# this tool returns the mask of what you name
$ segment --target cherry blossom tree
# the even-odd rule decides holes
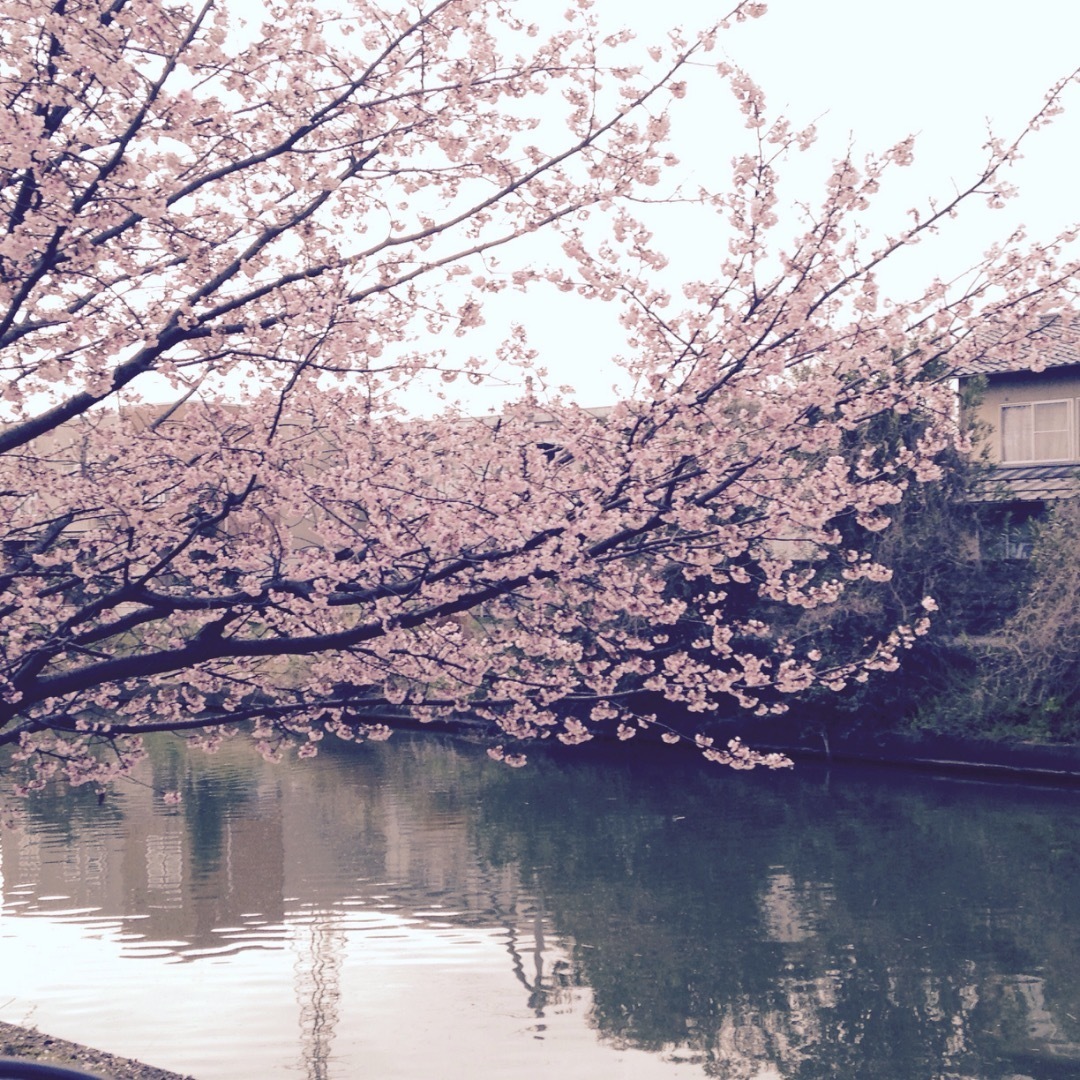
[[[837,159],[821,199],[790,219],[777,191],[779,168],[815,137],[768,113],[757,85],[712,52],[730,24],[764,12],[747,0],[705,32],[639,47],[628,33],[605,34],[583,0],[550,32],[530,23],[530,5],[487,0],[268,2],[260,26],[230,25],[228,4],[195,6],[147,0],[4,0],[1,6],[0,357],[4,388],[0,452],[0,737],[28,789],[56,776],[100,785],[131,767],[148,731],[180,731],[207,744],[244,729],[271,755],[293,740],[309,756],[323,736],[383,737],[394,720],[479,716],[501,734],[491,753],[517,765],[524,739],[587,740],[597,730],[695,740],[709,758],[737,766],[784,763],[673,720],[728,711],[774,712],[811,684],[836,688],[893,665],[925,623],[888,628],[849,657],[825,659],[782,613],[832,604],[852,581],[885,581],[890,570],[841,542],[840,519],[876,531],[909,484],[932,482],[956,431],[944,364],[985,349],[1019,349],[1068,298],[1070,234],[1040,245],[1013,234],[960,280],[932,282],[903,304],[879,296],[880,269],[977,200],[1008,198],[1004,172],[1027,135],[1059,111],[1067,80],[1055,87],[1020,140],[987,142],[985,166],[967,187],[919,208],[892,236],[869,237],[862,221],[882,183],[912,160],[911,140],[866,160]],[[599,415],[542,390],[524,328],[513,326],[488,358],[461,351],[494,293],[519,292],[524,321],[543,291],[602,305],[623,323],[632,393]],[[743,114],[747,136],[714,189],[668,191],[670,114],[707,68]],[[522,367],[525,390],[495,418],[473,419],[461,408],[424,421],[406,414],[405,393],[419,379],[485,381],[494,363]],[[678,200],[724,231],[712,279],[671,286],[662,244],[649,228],[650,203]],[[919,417],[912,439],[850,452],[851,433],[887,414]]]

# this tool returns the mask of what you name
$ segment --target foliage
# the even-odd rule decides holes
[[[1008,567],[1017,599],[1016,610],[989,634],[974,638],[966,648],[966,671],[948,687],[939,704],[923,710],[921,724],[941,729],[998,738],[1074,741],[1080,738],[1080,624],[1075,603],[1075,583],[1080,572],[1080,561],[1075,540],[1080,521],[1080,500],[1059,501],[1034,527],[1032,556],[1028,565],[1013,563]]]
[[[1032,554],[1033,574],[1023,604],[1003,628],[1004,647],[999,655],[995,673],[999,687],[1009,687],[1023,707],[1043,717],[1051,736],[1075,739],[1080,733],[1080,613],[1075,602],[1076,581],[1080,575],[1080,555],[1076,540],[1080,522],[1080,502],[1074,499],[1060,502],[1036,529]]]
[[[627,680],[696,714],[734,705],[765,712],[814,683],[838,688],[894,661],[905,640],[885,627],[847,653],[824,658],[777,633],[728,618],[726,592],[746,581],[779,612],[831,606],[854,584],[889,577],[871,553],[845,545],[839,518],[876,533],[910,487],[932,481],[956,434],[949,388],[927,374],[990,349],[974,328],[992,326],[997,353],[1026,345],[1041,316],[1062,306],[1076,273],[1063,238],[1028,248],[1016,234],[953,286],[934,280],[903,303],[879,296],[878,272],[977,198],[999,203],[1021,142],[990,138],[979,175],[873,243],[863,217],[885,180],[912,160],[912,139],[864,161],[837,159],[820,203],[782,227],[777,187],[780,165],[814,138],[767,113],[760,89],[729,63],[716,66],[749,130],[728,182],[715,190],[663,195],[670,111],[728,23],[640,51],[627,33],[605,34],[584,1],[549,33],[500,0],[437,0],[417,8],[352,0],[339,13],[315,3],[272,4],[256,33],[229,26],[227,8],[133,0],[6,0],[0,10],[0,95],[7,157],[0,173],[0,351],[6,423],[1,431],[0,739],[35,774],[98,784],[127,769],[151,729],[204,731],[207,744],[244,722],[271,755],[289,735],[310,755],[326,729],[344,737],[386,734],[385,719],[480,714],[511,740],[550,735],[574,744],[608,722],[624,737],[663,721],[628,707]],[[634,394],[600,417],[529,389],[496,423],[449,413],[425,423],[404,417],[402,394],[423,375],[485,381],[487,362],[456,359],[450,346],[482,323],[487,295],[545,287],[606,303],[625,329]],[[690,202],[727,236],[712,279],[671,288],[644,213],[665,197]],[[918,436],[849,460],[849,433],[915,409],[926,421]],[[668,587],[673,571],[694,586],[702,632],[685,647],[667,647],[688,603]],[[525,331],[513,328],[493,359],[529,366]],[[739,766],[778,760],[702,743],[706,756]],[[1059,112],[1066,81],[1053,89],[1028,131]],[[742,0],[729,18],[756,17],[764,6]]]
[[[972,408],[983,388],[969,384],[961,405],[963,451],[952,447],[938,459],[943,477],[935,484],[909,487],[891,511],[891,528],[871,534],[848,516],[836,520],[846,548],[889,568],[890,578],[881,584],[857,583],[829,608],[803,613],[794,622],[791,634],[810,641],[825,655],[843,654],[880,631],[882,626],[895,627],[904,656],[872,673],[864,673],[834,694],[812,686],[799,708],[817,722],[849,731],[855,726],[889,730],[904,726],[918,713],[924,726],[936,703],[974,676],[975,663],[962,641],[997,627],[1016,609],[1025,582],[1024,571],[980,559],[978,544],[989,509],[974,497],[990,466],[966,450],[981,434],[971,426]],[[927,418],[915,413],[877,418],[849,436],[848,446],[853,462],[866,453],[894,453],[896,446],[910,444],[926,426]]]

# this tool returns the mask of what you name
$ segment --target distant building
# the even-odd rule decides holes
[[[979,501],[1000,506],[1000,530],[995,542],[999,556],[1024,558],[1030,550],[1030,522],[1057,500],[1080,496],[1080,319],[1052,318],[1022,349],[1007,356],[995,356],[992,350],[956,370],[962,385],[977,379],[983,384],[972,411],[979,430],[979,448],[992,468],[975,493]]]

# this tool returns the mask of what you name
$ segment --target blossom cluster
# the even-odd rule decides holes
[[[274,758],[290,743],[311,757],[323,736],[385,738],[395,720],[479,716],[496,731],[495,758],[521,765],[520,740],[552,738],[573,746],[600,732],[694,739],[657,715],[656,702],[697,719],[738,708],[769,715],[814,685],[837,690],[897,664],[934,609],[841,658],[791,638],[770,611],[827,609],[856,584],[884,584],[892,571],[843,543],[839,521],[881,531],[910,485],[935,482],[941,454],[957,442],[955,411],[941,365],[984,349],[1023,345],[1076,279],[1066,243],[993,250],[961,286],[934,283],[904,302],[879,297],[879,265],[999,183],[1017,144],[998,142],[973,185],[868,249],[859,216],[914,151],[909,139],[871,160],[840,159],[793,237],[780,234],[778,171],[815,136],[769,114],[759,87],[730,64],[715,68],[746,124],[751,148],[735,156],[729,182],[696,196],[697,209],[729,233],[714,277],[669,290],[664,250],[640,212],[672,165],[669,114],[724,26],[635,53],[631,34],[601,35],[589,4],[547,35],[501,0],[450,0],[398,10],[375,0],[353,0],[337,24],[302,1],[281,8],[252,41],[231,32],[225,7],[96,0],[6,0],[0,6],[0,135],[10,151],[0,171],[0,369],[5,383],[0,441],[0,737],[34,778],[104,783],[130,767],[147,732],[197,732],[207,748],[242,727]],[[401,393],[426,372],[483,383],[484,360],[450,361],[446,345],[482,326],[489,294],[550,287],[607,305],[623,329],[633,393],[600,412],[537,393],[538,371],[499,417],[405,417]],[[851,451],[853,437],[883,415],[910,418],[912,439]],[[783,763],[739,744],[703,743],[705,757],[736,768]],[[514,328],[496,354],[529,368],[528,339]],[[542,233],[556,239],[549,264],[529,244]],[[730,20],[760,15],[763,4],[736,3]]]

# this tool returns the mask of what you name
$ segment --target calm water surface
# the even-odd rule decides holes
[[[270,767],[237,743],[213,757],[186,754],[174,739],[157,744],[144,777],[100,806],[89,791],[39,797],[23,808],[20,828],[1,834],[0,1017],[209,1080],[216,1078],[629,1078],[1013,1080],[1080,1077],[1080,793],[803,765],[794,775],[734,774],[664,751],[580,750],[511,771],[466,743],[398,735],[388,743]],[[181,789],[183,804],[166,807],[153,790]]]

